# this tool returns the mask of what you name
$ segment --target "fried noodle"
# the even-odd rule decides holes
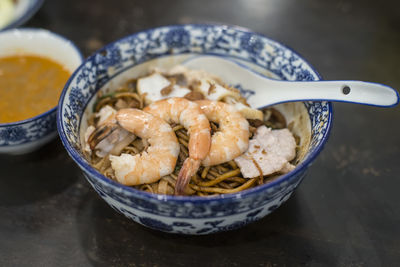
[[[208,167],[200,167],[196,174],[192,178],[190,183],[185,192],[187,195],[208,196],[219,194],[235,193],[261,184],[269,182],[279,176],[273,175],[263,176],[261,170],[259,177],[248,179],[243,177],[239,168],[235,162],[233,160],[219,165]],[[163,177],[155,183],[132,186],[137,189],[156,194],[174,194],[177,177],[183,163],[189,154],[188,149],[189,136],[185,128],[181,125],[171,125],[177,137],[180,145],[180,151],[174,172],[169,175]],[[93,111],[97,112],[104,106],[109,105],[115,109],[128,108],[133,108],[144,109],[144,96],[139,94],[136,89],[127,85],[110,94],[103,95],[99,94],[96,102],[93,107]],[[108,155],[102,158],[97,156],[95,152],[88,155],[93,167],[100,171],[103,175],[111,179],[116,180]],[[276,109],[270,108],[264,111],[264,113],[268,119],[262,123],[275,129],[286,128],[286,122],[283,116]],[[137,138],[121,150],[118,154],[125,153],[135,155],[147,149],[147,141]],[[89,125],[96,125],[96,119],[94,115],[88,120]],[[211,122],[212,133],[218,131],[218,125]],[[256,127],[250,127],[251,135],[255,132]],[[259,170],[260,166],[256,165]]]

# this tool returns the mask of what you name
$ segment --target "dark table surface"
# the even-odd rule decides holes
[[[149,230],[113,211],[92,189],[57,139],[36,152],[22,156],[0,156],[0,266],[201,266],[400,266],[400,107],[386,109],[350,104],[335,104],[334,125],[329,142],[310,170],[307,177],[289,201],[267,217],[239,230],[207,236],[177,236]],[[199,22],[216,22],[240,25],[264,34],[297,50],[327,79],[353,79],[381,82],[400,89],[400,5],[398,1],[332,0],[243,0],[205,1],[171,0],[167,1],[47,0],[39,11],[25,26],[46,28],[63,35],[75,42],[87,56],[105,44],[140,30],[167,24]]]

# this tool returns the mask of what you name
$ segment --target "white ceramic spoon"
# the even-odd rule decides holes
[[[399,96],[396,90],[388,86],[376,83],[357,81],[283,81],[271,79],[254,72],[246,67],[236,62],[217,56],[196,56],[185,61],[183,65],[191,69],[203,70],[213,74],[232,85],[240,84],[243,88],[253,90],[257,93],[248,98],[248,103],[255,108],[263,108],[275,104],[286,102],[315,100],[324,101],[334,101],[354,103],[384,107],[389,107],[394,106],[399,103]]]

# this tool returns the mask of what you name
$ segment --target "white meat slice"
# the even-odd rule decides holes
[[[132,140],[134,139],[134,135],[131,133],[121,128],[119,128],[113,132],[108,136],[97,144],[95,148],[95,152],[97,156],[102,158],[108,154],[109,154],[112,149],[120,142],[124,140],[127,136],[132,135]],[[115,123],[115,116],[117,111],[110,106],[106,105],[100,109],[96,116],[99,120],[96,127],[98,127],[107,123]],[[85,133],[85,139],[86,143],[85,146],[85,150],[90,148],[87,143],[89,137],[93,132],[95,130],[93,126],[89,126]]]
[[[170,93],[166,95],[162,95],[161,92],[162,89],[170,85],[170,81],[159,73],[154,73],[150,75],[139,79],[138,80],[137,85],[137,89],[140,94],[145,94],[145,102],[147,105],[151,103],[165,98],[176,97],[184,97],[187,93],[191,92],[188,88],[179,86],[180,85],[174,85]]]
[[[98,118],[99,118],[97,125],[99,126],[105,123],[106,122],[111,122],[111,123],[115,120],[115,116],[117,112],[117,111],[110,106],[109,105],[105,105],[107,106],[102,107],[99,111],[95,116]]]
[[[241,113],[246,119],[254,119],[263,120],[263,112],[260,110],[254,109],[243,104],[244,103],[238,102],[232,102],[231,105],[235,107],[235,109]]]
[[[295,166],[288,162],[287,162],[279,172],[282,174],[288,173],[289,172],[295,169]]]
[[[133,134],[121,128],[119,128],[116,130],[104,139],[97,144],[95,148],[97,156],[102,158],[108,154],[109,154],[112,149],[120,142],[124,140],[128,135],[133,135]]]
[[[168,94],[169,95],[163,96],[163,98],[176,97],[183,97],[187,94],[191,92],[191,90],[185,87],[180,86],[178,85],[174,85],[172,91]]]
[[[272,130],[264,126],[260,126],[257,130],[253,138],[249,142],[249,148],[244,154],[236,158],[235,161],[238,165],[242,173],[245,178],[251,178],[259,176],[261,171],[263,176],[278,172],[285,173],[292,170],[295,167],[289,163],[295,156],[296,143],[294,137],[288,129]]]
[[[195,82],[200,80],[205,79],[209,80],[215,83],[219,81],[219,78],[213,75],[202,70],[197,70],[189,69],[182,65],[177,65],[165,72],[168,75],[174,75],[183,74],[187,80],[188,84],[191,84]]]
[[[272,129],[265,126],[261,126],[257,128],[256,133],[254,137],[261,145],[264,148],[270,153],[284,158],[288,161],[294,159],[295,155],[296,142],[291,132],[287,128],[283,129],[275,130],[270,130]]]
[[[85,140],[83,147],[84,147],[83,149],[84,151],[89,153],[90,155],[91,153],[92,152],[90,147],[88,143],[88,140],[91,134],[94,132],[95,128],[94,126],[90,125],[86,130],[84,136],[84,142]]]
[[[217,101],[221,100],[225,97],[230,96],[237,98],[238,97],[238,93],[234,91],[228,89],[213,81],[202,79],[201,81],[200,79],[200,84],[197,89],[204,95],[206,99]],[[210,88],[213,84],[213,87],[210,91]]]

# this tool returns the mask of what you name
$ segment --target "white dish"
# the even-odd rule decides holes
[[[44,1],[45,0],[19,0],[15,1],[9,0],[2,0],[0,4],[0,30],[4,30],[14,28],[19,26],[23,24],[33,16],[40,8]]]

